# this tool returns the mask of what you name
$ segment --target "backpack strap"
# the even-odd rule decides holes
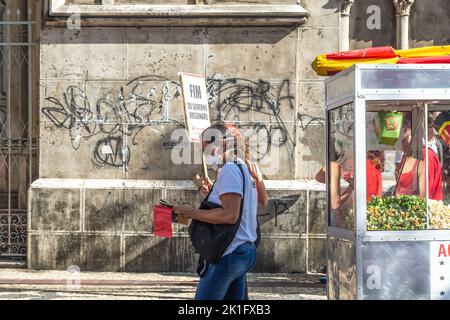
[[[245,180],[245,175],[242,168],[242,164],[235,162],[239,169],[241,173],[243,180],[243,184],[242,197],[240,207],[240,211],[238,220],[237,222],[238,226],[237,230],[239,227],[242,216],[244,203],[245,193],[245,185],[246,187]]]

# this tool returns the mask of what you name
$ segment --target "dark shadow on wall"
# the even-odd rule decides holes
[[[410,42],[412,42],[411,47],[413,47],[414,43],[422,41],[430,42],[429,45],[446,45],[450,44],[450,2],[447,0],[429,0],[425,1],[416,1],[411,9],[410,22]]]
[[[392,1],[380,0],[358,0],[353,6],[350,19],[350,37],[354,42],[351,49],[389,45],[395,47],[396,37],[396,10]],[[450,2],[447,0],[429,0],[425,1],[416,1],[411,8],[410,19],[410,37],[411,47],[414,47],[414,43],[429,42],[428,45],[445,45],[450,44]],[[367,26],[367,20],[373,14],[372,11],[367,13],[368,8],[373,5],[380,7],[381,29],[369,29]],[[340,9],[340,5],[338,1],[330,0],[322,8],[331,9],[335,8],[338,13]],[[422,47],[422,44],[417,45]]]
[[[149,231],[153,232],[153,219],[152,208],[161,196],[158,190],[137,191],[121,190],[93,190],[91,194],[87,194],[85,227],[89,234],[76,232],[58,235],[53,234],[33,235],[30,249],[32,253],[31,264],[32,269],[54,269],[65,270],[71,265],[77,265],[81,270],[100,271],[120,271],[121,252],[125,253],[125,272],[195,272],[197,257],[187,233],[187,228],[174,225],[174,237],[169,239],[156,237],[147,233]],[[263,232],[262,245],[257,254],[262,257],[255,268],[259,272],[303,272],[305,240],[289,237],[263,237],[272,233],[295,234],[302,234],[305,224],[306,193],[302,195],[292,191],[290,196],[280,196],[279,192],[273,195],[268,208],[260,212],[259,218]],[[191,194],[185,199],[181,199],[180,203],[190,203],[195,206],[196,194]],[[125,247],[121,248],[121,235],[124,231]],[[174,204],[176,193],[167,198]],[[273,255],[274,248],[278,248],[277,255]],[[294,263],[292,257],[301,264]]]
[[[316,166],[321,167],[325,165],[326,160],[325,139],[325,120],[322,118],[320,124],[316,125],[311,125],[304,129],[302,134],[300,138],[300,145],[305,146],[311,151],[306,154],[304,152],[300,152],[301,160],[303,163],[302,170],[307,170],[308,178],[313,179],[320,168]],[[306,169],[306,164],[308,166]],[[305,174],[302,175],[305,177]]]
[[[395,46],[396,26],[395,13],[395,9],[391,1],[381,0],[365,0],[361,1],[355,1],[350,18],[350,33],[351,49],[356,49],[369,47],[386,46]],[[379,8],[379,17],[380,21],[379,28],[371,24],[371,17],[375,14],[373,10],[378,10],[375,8]],[[372,8],[369,6],[375,6]]]
[[[350,19],[350,49],[355,49],[380,46],[391,46],[395,45],[395,9],[391,1],[381,0],[357,0],[352,8]],[[374,13],[371,11],[367,13],[369,6],[377,6],[380,10],[380,28],[370,29],[367,25],[367,20]],[[340,12],[340,1],[334,0],[330,0],[321,8],[330,9],[336,8],[336,12]]]
[[[130,272],[195,272],[198,256],[196,255],[187,233],[187,228],[182,228],[183,233],[174,233],[174,238],[160,238],[148,235],[130,235],[125,237],[125,271]],[[258,219],[264,231],[264,224],[276,224],[276,219],[281,223],[288,223],[284,220],[289,219],[288,215],[295,216],[299,215],[298,211],[294,213],[292,209],[300,197],[297,193],[290,196],[270,200],[270,203],[267,209],[259,213]],[[299,270],[288,261],[275,261],[272,248],[283,239],[262,238],[263,245],[258,249],[258,255],[266,258],[258,260],[256,268],[257,272],[287,272]],[[303,242],[299,240],[298,243],[291,239],[285,253],[287,256],[289,252],[295,253],[297,258],[303,261],[303,258],[299,252],[303,252]],[[294,216],[290,220],[296,220]]]
[[[340,10],[340,0],[328,0],[328,2],[321,7],[324,9],[335,9],[335,13],[338,13]],[[301,2],[303,2],[302,0]]]
[[[312,191],[311,189],[309,196],[309,219],[308,234],[326,234],[327,230],[327,220],[326,201],[325,192],[321,191]]]
[[[172,238],[162,238],[151,236],[127,236],[125,239],[125,272],[195,272],[196,266],[196,258],[195,251],[188,237],[184,236],[176,236]]]

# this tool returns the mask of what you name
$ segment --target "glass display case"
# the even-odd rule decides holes
[[[450,299],[450,65],[369,65],[355,65],[326,80],[327,165],[326,170],[328,223],[327,234],[327,289],[329,299]]]

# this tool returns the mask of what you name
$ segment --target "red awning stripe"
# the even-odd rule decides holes
[[[326,54],[326,59],[333,60],[361,59],[382,59],[393,58],[397,56],[393,48],[389,46],[384,47],[379,47],[369,48],[357,50],[338,52],[334,52],[332,53]]]

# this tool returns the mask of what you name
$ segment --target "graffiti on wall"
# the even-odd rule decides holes
[[[46,118],[52,122],[55,127],[67,129],[71,139],[72,147],[77,151],[83,140],[96,139],[93,155],[94,163],[117,167],[126,166],[130,160],[131,154],[130,145],[135,145],[136,137],[145,127],[160,123],[172,123],[177,122],[169,119],[169,101],[181,94],[179,84],[163,77],[150,75],[137,78],[130,81],[124,87],[120,87],[116,94],[110,92],[91,101],[83,88],[75,86],[70,86],[62,93],[62,97],[45,97],[51,106],[43,107],[42,111]]]
[[[258,221],[263,226],[270,222],[273,226],[275,228],[281,231],[289,233],[294,232],[298,227],[302,225],[302,218],[306,209],[306,205],[304,197],[300,194],[294,194],[285,196],[275,195],[269,199],[267,208],[259,208],[258,213]]]
[[[180,99],[180,83],[155,75],[147,75],[132,80],[118,89],[103,90],[99,88],[100,93],[90,93],[91,98],[81,86],[70,86],[58,97],[50,96],[45,98],[48,103],[42,110],[43,114],[55,127],[66,129],[70,137],[73,149],[78,150],[83,141],[95,139],[92,157],[95,164],[117,167],[127,167],[132,155],[131,146],[137,145],[136,138],[144,128],[160,124],[175,124],[179,127],[184,127],[183,123],[170,118],[169,111],[170,102],[175,99]],[[252,147],[254,160],[258,161],[269,155],[273,148],[286,147],[293,161],[295,153],[297,126],[305,130],[312,124],[323,124],[323,119],[295,112],[295,98],[290,80],[285,80],[275,84],[264,80],[255,81],[242,78],[226,78],[221,74],[216,73],[206,79],[213,121],[223,121],[232,122],[242,129],[248,140],[255,136],[258,142],[257,148]],[[177,145],[169,139],[162,142],[163,148],[170,149]]]
[[[286,145],[292,155],[296,144],[295,137],[295,127],[293,124],[291,132],[287,127],[280,113],[282,109],[295,110],[295,98],[290,91],[290,80],[285,80],[280,84],[276,85],[272,85],[268,82],[263,80],[254,81],[242,78],[225,78],[220,74],[214,74],[208,80],[208,90],[210,94],[210,101],[212,108],[216,110],[216,119],[219,121],[230,121],[235,123],[245,132],[258,137],[259,144],[258,148],[252,148],[257,150],[256,160],[260,160],[270,153],[272,146],[282,147]],[[240,118],[249,119],[251,120],[244,121]],[[252,138],[247,135],[247,138]]]
[[[257,148],[250,148],[255,151],[254,159],[259,161],[268,156],[273,147],[279,148],[283,146],[287,148],[292,160],[294,159],[294,152],[296,144],[296,133],[297,127],[304,131],[311,125],[325,126],[324,119],[299,112],[295,114],[296,107],[295,97],[292,91],[291,81],[287,79],[277,83],[271,83],[261,79],[257,81],[241,78],[224,78],[222,74],[215,73],[208,80],[208,90],[210,94],[210,102],[212,109],[217,111],[215,119],[222,121],[230,121],[235,123],[246,133],[246,137],[251,140],[253,135],[257,137],[258,144]]]

